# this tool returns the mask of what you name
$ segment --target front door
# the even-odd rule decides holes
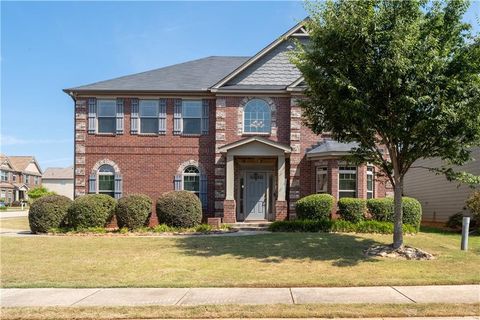
[[[266,220],[266,201],[265,203],[267,184],[266,173],[253,172],[255,173],[247,173],[246,186],[246,216],[245,220]]]

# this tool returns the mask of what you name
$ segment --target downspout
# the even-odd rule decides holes
[[[71,97],[74,102],[74,110],[73,114],[74,120],[74,124],[73,128],[74,134],[73,139],[74,137],[73,164],[74,173],[73,176],[73,197],[75,200],[76,196],[76,97],[73,91],[70,91],[66,93]]]

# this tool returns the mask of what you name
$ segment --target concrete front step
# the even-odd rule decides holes
[[[251,221],[253,222],[248,221],[250,222],[243,222],[235,223],[230,225],[233,230],[244,231],[264,231],[268,230],[268,226],[272,223],[267,221],[255,222]]]

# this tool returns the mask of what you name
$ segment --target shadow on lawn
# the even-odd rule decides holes
[[[373,240],[360,237],[354,235],[319,233],[274,233],[265,235],[230,237],[192,237],[177,239],[177,245],[188,255],[210,257],[228,255],[241,259],[252,258],[265,263],[279,263],[287,259],[321,261],[331,261],[332,265],[342,267],[353,266],[363,261],[378,261],[378,260],[366,257],[362,251],[372,245],[380,243]]]

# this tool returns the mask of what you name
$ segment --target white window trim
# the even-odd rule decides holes
[[[203,105],[203,100],[199,99],[182,99],[181,121],[181,134],[187,136],[193,136],[202,135],[202,115],[203,109],[202,111]],[[198,102],[200,107],[200,116],[199,118],[195,117],[185,117],[184,107],[184,102]],[[196,133],[185,133],[184,130],[185,126],[184,125],[184,118],[189,119],[199,119],[200,121],[200,132]],[[183,176],[182,178],[182,183],[183,181]],[[183,188],[183,183],[182,186]]]
[[[269,103],[265,100],[261,98],[252,98],[245,103],[243,107],[242,118],[242,135],[260,135],[268,136],[272,134],[272,111]],[[263,101],[266,105],[270,114],[270,122],[269,129],[268,131],[254,132],[249,132],[245,131],[245,119],[246,109],[249,103],[255,100],[259,100]]]
[[[139,134],[148,135],[157,135],[158,133],[158,127],[159,107],[159,99],[139,99],[138,102],[138,132]],[[157,115],[155,116],[148,116],[142,117],[141,110],[141,105],[142,101],[151,101],[155,102],[156,106],[156,111]],[[146,133],[142,132],[142,118],[157,119],[157,128],[156,132],[150,133],[152,132]]]
[[[316,193],[318,193],[323,194],[328,193],[328,167],[326,166],[318,166],[317,168],[316,166],[315,185],[315,189]],[[326,176],[325,177],[326,179],[325,190],[319,190],[318,181],[318,177],[319,173]]]
[[[97,171],[96,180],[96,194],[101,194],[101,192],[110,192],[110,190],[100,190],[100,181],[99,177],[102,176],[115,176],[115,173],[113,172],[100,172],[100,166]],[[114,183],[114,187],[112,191],[111,192],[115,193],[115,182]],[[114,172],[115,170],[115,168],[113,166],[109,165],[113,170]],[[113,180],[115,181],[115,179]]]
[[[355,198],[358,198],[358,167],[352,166],[351,165],[339,164],[338,177],[338,186],[337,199],[340,199],[340,193],[343,192],[354,192],[355,194]],[[355,174],[355,180],[356,186],[355,190],[341,190],[340,187],[340,174]],[[348,168],[355,168],[355,170],[349,169],[339,169],[343,167]]]
[[[96,103],[95,126],[96,131],[95,133],[99,135],[109,135],[116,134],[116,120],[115,123],[114,132],[99,132],[99,118],[112,118],[116,119],[116,110],[117,100],[115,99],[96,99]],[[105,116],[100,117],[99,115],[100,103],[102,101],[107,101],[114,102],[115,108],[115,112],[114,116],[110,117],[103,117]]]
[[[182,190],[190,192],[194,194],[197,194],[197,192],[199,197],[200,195],[200,177],[201,175],[199,167],[192,165],[188,165],[190,166],[185,167],[182,172],[182,181],[181,186]],[[194,176],[199,177],[199,187],[198,191],[185,190],[184,186],[185,180],[185,176]],[[197,172],[198,173],[187,173],[185,172],[189,167],[193,167],[196,168]]]
[[[367,176],[366,183],[366,187],[367,199],[369,199],[368,197],[368,193],[369,194],[373,195],[370,197],[373,199],[375,195],[375,181],[374,176],[375,168],[372,166],[368,165],[366,174]],[[368,189],[368,177],[371,176],[372,178],[372,189],[370,192]]]

